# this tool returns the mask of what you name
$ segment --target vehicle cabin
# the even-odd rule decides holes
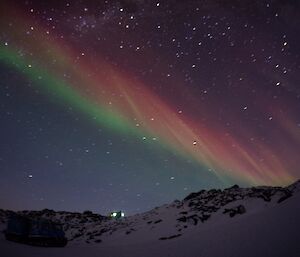
[[[62,247],[67,244],[67,240],[61,224],[56,223],[46,219],[38,218],[33,219],[25,216],[19,215],[12,215],[8,221],[7,228],[4,233],[7,240],[22,243],[33,245],[42,246],[51,246]]]

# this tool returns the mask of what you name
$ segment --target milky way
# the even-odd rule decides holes
[[[1,4],[0,28],[1,120],[1,145],[0,158],[2,178],[0,182],[0,202],[3,207],[16,209],[45,208],[80,210],[90,209],[105,213],[113,209],[122,209],[129,213],[145,210],[203,188],[222,187],[237,183],[244,185],[286,185],[299,177],[300,125],[299,46],[299,4],[295,1],[233,1],[214,1],[170,1],[166,2],[142,1],[34,1],[11,1]]]

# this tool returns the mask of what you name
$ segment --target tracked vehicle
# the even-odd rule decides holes
[[[52,247],[64,247],[67,243],[67,239],[62,228],[62,225],[53,222],[49,220],[40,218],[34,219],[25,216],[17,215],[13,215],[8,221],[7,228],[4,233],[7,240],[22,243],[39,246]]]

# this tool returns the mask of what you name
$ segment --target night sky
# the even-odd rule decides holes
[[[123,210],[128,214],[145,211],[162,204],[182,198],[192,191],[213,188],[223,188],[237,183],[243,186],[266,185],[286,185],[300,177],[300,2],[296,0],[231,0],[184,0],[157,1],[143,0],[103,1],[99,0],[83,1],[47,0],[25,1],[0,1],[0,208],[15,209],[49,209],[78,211],[91,210],[105,215],[112,210]]]

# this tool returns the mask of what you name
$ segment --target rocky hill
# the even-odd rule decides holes
[[[226,220],[231,219],[247,214],[252,214],[281,204],[300,191],[300,181],[297,182],[287,187],[263,187],[241,188],[236,185],[223,190],[202,190],[198,192],[190,194],[181,201],[177,200],[170,204],[167,204],[144,213],[131,216],[117,220],[113,220],[108,217],[97,214],[87,211],[83,213],[65,212],[57,212],[47,209],[40,211],[21,211],[16,213],[35,218],[46,218],[62,224],[65,232],[70,244],[97,244],[114,240],[123,240],[125,236],[127,241],[142,242],[146,240],[169,240],[180,237],[192,231],[205,224],[215,224],[226,222]],[[4,210],[0,210],[0,222],[3,228],[9,216],[15,212]]]

